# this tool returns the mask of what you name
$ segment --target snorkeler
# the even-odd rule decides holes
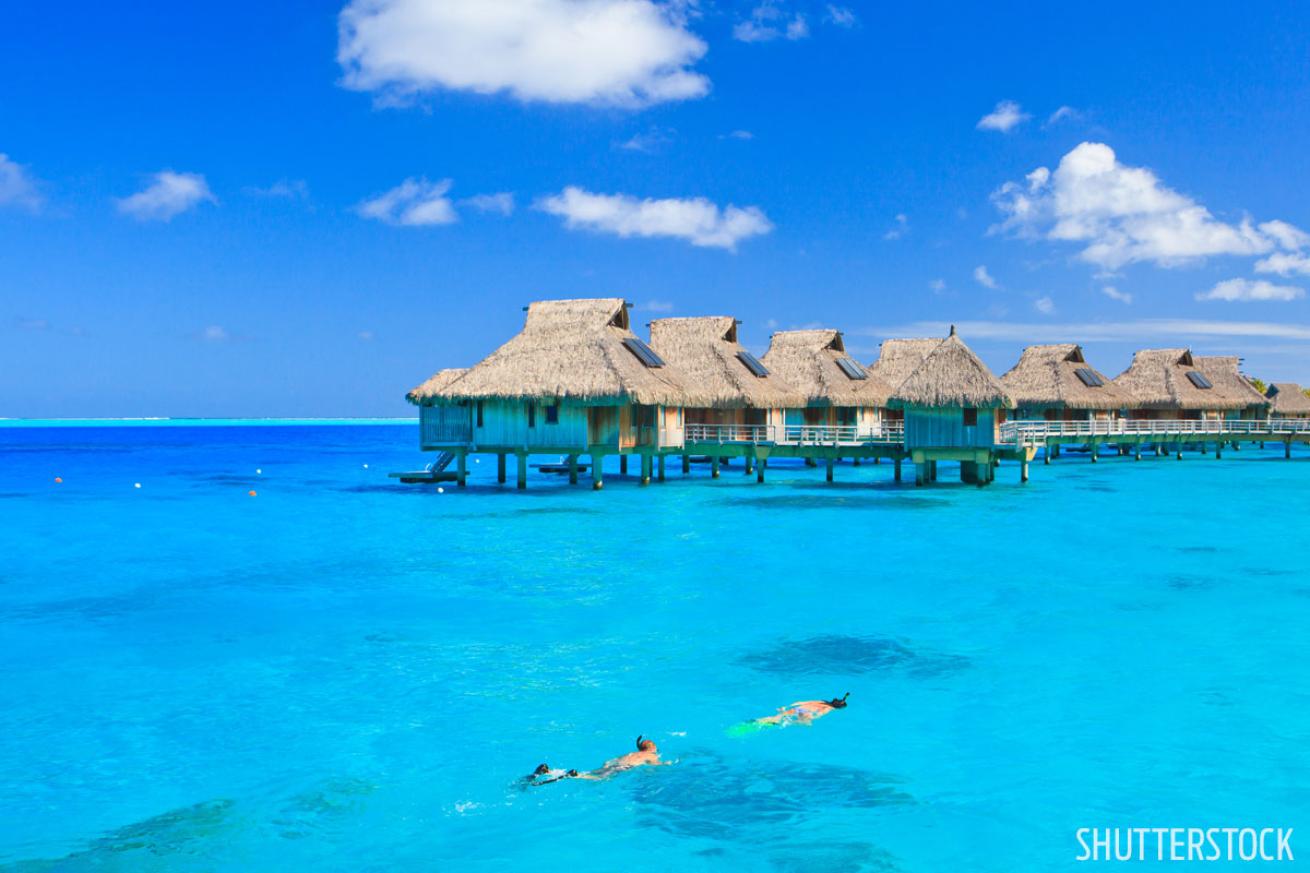
[[[547,763],[542,763],[528,776],[523,778],[524,785],[533,787],[547,784],[569,778],[579,777],[578,771],[574,769],[551,769]]]
[[[657,766],[669,764],[660,760],[658,750],[654,742],[639,735],[636,740],[637,750],[605,762],[600,768],[576,775],[578,779],[603,780],[628,770],[641,766]]]
[[[806,725],[836,710],[846,708],[849,691],[840,698],[834,698],[828,701],[815,700],[801,701],[779,709],[775,715],[756,719],[748,723],[745,727],[753,726],[760,727],[776,725],[802,724]]]

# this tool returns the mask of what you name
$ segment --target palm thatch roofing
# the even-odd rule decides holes
[[[1213,359],[1195,358],[1187,348],[1144,349],[1135,353],[1129,368],[1115,378],[1114,383],[1126,393],[1133,408],[1192,410],[1235,410],[1265,402],[1237,371],[1237,359],[1217,358]],[[1211,382],[1214,387],[1207,389],[1198,387],[1189,376],[1191,372],[1199,373]]]
[[[440,391],[468,372],[468,368],[447,368],[439,371],[421,384],[407,393],[406,398],[410,403],[417,405],[424,405],[436,397]]]
[[[1266,395],[1271,401],[1271,413],[1276,416],[1285,415],[1305,415],[1310,414],[1310,397],[1306,396],[1302,387],[1295,383],[1272,383],[1266,391]]]
[[[813,329],[774,332],[770,347],[763,359],[765,365],[807,396],[809,406],[841,406],[874,407],[885,406],[891,392],[891,387],[869,371],[865,379],[851,378],[837,362],[849,359],[857,367],[864,368],[847,354],[841,332],[834,329]]]
[[[889,403],[894,407],[915,406],[926,407],[1012,407],[1013,403],[1005,388],[986,366],[958,336],[952,326],[950,335],[936,344],[913,371],[893,391]]]
[[[1111,410],[1127,407],[1129,399],[1121,389],[1087,363],[1081,347],[1075,344],[1031,345],[1025,348],[1018,363],[1001,377],[1001,382],[1019,407],[1057,407],[1076,410]],[[1089,386],[1078,374],[1077,370],[1088,370],[1104,384],[1096,387]]]
[[[628,402],[657,405],[681,405],[685,389],[684,381],[674,367],[647,367],[623,342],[638,339],[629,328],[627,304],[620,298],[539,301],[529,304],[523,330],[462,375],[433,391],[426,401],[471,399],[552,400],[565,399],[600,405]]]
[[[878,358],[869,368],[869,372],[893,390],[904,382],[919,366],[923,361],[941,342],[941,338],[907,338],[905,339],[886,339],[881,344]]]
[[[1193,361],[1214,386],[1210,393],[1218,391],[1231,398],[1242,407],[1257,407],[1267,410],[1269,401],[1240,370],[1241,359],[1236,356],[1195,356]]]
[[[656,319],[650,323],[651,347],[683,376],[687,387],[682,400],[683,406],[698,408],[760,408],[769,409],[804,406],[806,399],[803,393],[772,372],[758,377],[738,355],[746,351],[737,340],[737,320],[729,316]]]

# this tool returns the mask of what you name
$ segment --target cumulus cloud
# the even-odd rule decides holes
[[[754,138],[754,134],[750,131],[742,129],[734,130],[724,136],[728,138],[746,141],[752,140]]]
[[[986,339],[1031,342],[1039,338],[1068,341],[1129,340],[1158,341],[1165,338],[1193,344],[1197,337],[1248,338],[1265,338],[1310,341],[1310,324],[1296,324],[1285,322],[1255,322],[1188,319],[1144,319],[1135,321],[1063,323],[1041,322],[968,321],[955,323],[959,333],[969,339]],[[873,336],[927,336],[944,334],[950,326],[947,322],[925,321],[853,332]]]
[[[1031,116],[1023,111],[1020,105],[1016,101],[1004,100],[998,103],[993,111],[982,117],[977,123],[976,128],[980,130],[996,131],[1004,133],[1008,132],[1020,124],[1028,120]]]
[[[359,204],[356,211],[363,217],[398,226],[425,226],[451,224],[459,220],[454,205],[447,195],[453,183],[450,179],[430,183],[426,178],[410,177],[396,187]]]
[[[267,187],[250,187],[245,189],[247,193],[257,197],[261,197],[273,199],[296,200],[309,200],[309,191],[307,183],[303,180],[295,180],[281,179]]]
[[[217,343],[223,343],[231,341],[233,337],[224,327],[217,325],[210,325],[201,330],[197,335],[198,338],[206,342]]]
[[[973,272],[973,278],[981,285],[990,289],[995,289],[999,286],[996,281],[990,274],[985,265],[978,265]]]
[[[11,206],[35,212],[42,206],[44,199],[41,195],[38,184],[27,168],[15,162],[4,153],[0,153],[0,206]]]
[[[762,210],[754,206],[742,208],[732,205],[721,208],[705,198],[639,199],[627,194],[598,194],[570,185],[559,194],[544,198],[537,205],[541,210],[563,218],[567,227],[584,229],[627,237],[668,237],[686,240],[696,246],[735,249],[737,243],[745,239],[770,232],[774,228]]]
[[[618,144],[618,148],[629,151],[634,151],[649,154],[654,154],[673,142],[674,136],[671,130],[653,128],[643,133],[638,133]]]
[[[1044,315],[1051,315],[1055,313],[1056,309],[1054,302],[1050,296],[1044,296],[1035,300],[1033,305],[1038,312]]]
[[[346,88],[379,93],[386,101],[403,101],[440,89],[484,94],[506,93],[522,101],[607,105],[635,108],[658,103],[703,97],[709,90],[709,79],[690,68],[706,53],[706,44],[686,28],[686,17],[677,6],[660,5],[649,0],[351,0],[340,14],[338,56]]]
[[[1273,273],[1285,277],[1295,274],[1310,275],[1310,258],[1301,253],[1278,252],[1256,262],[1255,271],[1262,273]]]
[[[203,175],[195,173],[181,173],[165,170],[154,174],[151,183],[144,189],[128,197],[116,200],[119,211],[140,221],[169,221],[176,216],[192,209],[204,202],[217,202]]]
[[[1115,286],[1105,286],[1100,290],[1105,296],[1113,300],[1126,304],[1131,304],[1133,299],[1132,294],[1118,290]]]
[[[827,4],[827,11],[826,20],[840,27],[851,28],[857,23],[857,18],[855,12],[848,7],[840,6],[833,4]]]
[[[883,239],[890,241],[897,240],[903,237],[908,230],[908,217],[902,213],[896,215],[894,220],[895,222],[891,228],[883,234]]]
[[[767,0],[753,8],[749,17],[737,23],[733,29],[733,37],[739,41],[751,43],[772,41],[781,38],[794,41],[809,36],[809,24],[802,13],[789,14],[781,8],[779,3]]]
[[[640,305],[637,308],[643,311],[655,313],[671,313],[674,309],[674,305],[671,301],[657,300],[650,300]]]
[[[1136,262],[1148,262],[1168,268],[1216,255],[1258,255],[1305,238],[1304,233],[1282,221],[1253,225],[1248,218],[1235,225],[1215,218],[1203,205],[1165,186],[1151,170],[1120,163],[1109,145],[1084,141],[1063,157],[1054,172],[1042,166],[1028,174],[1023,183],[1008,182],[992,194],[992,201],[1006,219],[991,230],[1013,232],[1023,236],[1083,244],[1079,258],[1109,271]]]
[[[1251,280],[1240,278],[1235,278],[1219,282],[1207,292],[1198,293],[1195,299],[1203,301],[1246,302],[1275,301],[1290,301],[1304,297],[1304,291],[1300,287],[1276,285],[1266,280]]]
[[[1052,126],[1064,120],[1078,120],[1082,114],[1077,110],[1072,107],[1066,105],[1062,105],[1053,112],[1047,119],[1045,126]]]
[[[935,293],[941,293],[945,291],[947,285],[944,279],[939,278],[930,281],[927,286]]]

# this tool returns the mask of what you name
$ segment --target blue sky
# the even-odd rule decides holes
[[[1135,347],[1189,345],[1199,352],[1242,354],[1253,376],[1310,382],[1310,210],[1306,143],[1310,140],[1310,14],[1299,4],[1099,4],[1095,7],[777,2],[656,4],[645,0],[359,0],[353,3],[29,4],[7,11],[0,44],[0,416],[269,415],[407,415],[402,393],[437,368],[474,363],[519,327],[524,303],[544,297],[623,295],[637,306],[635,322],[665,315],[735,314],[747,344],[763,352],[774,328],[837,326],[866,361],[885,335],[937,333],[950,321],[999,373],[1032,341],[1081,341],[1098,367],[1117,375]]]

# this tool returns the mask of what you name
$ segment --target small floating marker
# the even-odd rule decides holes
[[[135,489],[139,489],[143,486],[138,482],[133,484]]]
[[[444,494],[444,487],[438,487],[437,491],[438,491],[439,494]]]
[[[250,497],[256,497],[258,493],[254,490],[250,490],[248,493]]]
[[[364,469],[368,469],[369,465],[366,463],[362,465]]]
[[[262,475],[262,468],[257,468],[255,472],[256,472],[257,475]]]
[[[61,477],[56,476],[53,481],[57,484],[62,484],[63,481]]]

